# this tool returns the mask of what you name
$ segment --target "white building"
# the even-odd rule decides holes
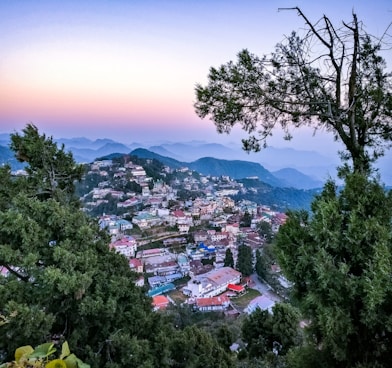
[[[241,279],[241,273],[237,271],[230,267],[222,267],[224,268],[217,269],[208,273],[197,276],[188,282],[187,286],[184,288],[183,292],[188,295],[192,297],[210,297],[218,295],[224,292],[229,284],[236,284],[240,283]]]

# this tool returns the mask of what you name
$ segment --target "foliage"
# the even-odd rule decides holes
[[[74,182],[81,179],[84,169],[82,165],[77,165],[74,160],[71,152],[66,153],[64,150],[64,145],[59,149],[53,139],[44,135],[40,136],[37,128],[33,124],[28,124],[23,130],[23,135],[16,133],[11,135],[11,148],[16,154],[16,158],[21,162],[28,164],[25,168],[28,175],[26,179],[26,189],[30,191],[29,195],[42,199],[53,198],[60,201],[68,201],[75,200],[74,191]]]
[[[392,337],[390,319],[392,308],[392,287],[390,281],[390,272],[392,265],[391,231],[392,209],[392,192],[386,192],[376,179],[372,179],[357,173],[347,173],[345,180],[345,187],[339,192],[333,182],[328,182],[313,204],[311,217],[307,212],[291,212],[287,222],[281,229],[276,238],[276,251],[279,262],[286,276],[293,284],[294,297],[297,301],[305,318],[310,321],[308,329],[309,335],[307,353],[313,348],[312,354],[327,358],[329,365],[334,367],[373,366],[389,367],[392,354],[390,342]],[[299,355],[305,351],[298,349]]]
[[[280,126],[286,134],[286,139],[291,139],[291,130],[304,126],[310,126],[316,130],[325,130],[333,133],[335,138],[343,143],[345,150],[341,156],[345,159],[351,159],[355,171],[367,172],[372,161],[383,154],[385,146],[389,148],[392,136],[391,123],[392,111],[391,74],[385,71],[386,65],[380,54],[385,39],[376,39],[369,35],[353,13],[351,22],[343,22],[343,26],[334,25],[329,17],[323,16],[319,21],[312,23],[299,8],[290,8],[296,11],[305,23],[304,35],[293,32],[282,42],[277,44],[272,54],[259,57],[246,50],[239,52],[237,62],[230,62],[217,68],[210,68],[208,86],[197,85],[195,109],[198,115],[203,118],[209,116],[221,133],[228,133],[234,125],[239,124],[250,136],[242,141],[246,150],[260,150],[276,126]],[[389,35],[385,31],[384,38]]]
[[[56,357],[54,355],[57,351],[54,343],[47,343],[39,345],[35,349],[29,345],[17,348],[15,352],[15,360],[1,365],[0,368],[21,368],[25,367],[27,368],[31,367],[38,368],[89,368],[90,366],[75,356],[75,354],[71,354],[68,344],[66,341],[62,344],[60,356]]]
[[[234,261],[233,254],[230,248],[227,248],[225,252],[224,265],[226,267],[234,267]]]
[[[252,215],[246,210],[243,215],[240,221],[240,226],[243,227],[251,227]]]
[[[272,227],[270,223],[265,221],[260,221],[257,226],[257,230],[260,236],[262,236],[267,244],[270,244],[274,236],[274,234],[272,230]]]
[[[252,249],[248,246],[243,244],[238,246],[238,254],[237,258],[236,269],[244,275],[242,276],[250,276],[253,272],[253,260]]]
[[[289,304],[283,303],[278,303],[273,308],[272,314],[265,310],[257,309],[244,319],[242,330],[243,338],[247,345],[247,350],[250,358],[264,358],[272,353],[281,355],[285,355],[292,347],[299,345],[301,338],[301,334],[299,326],[299,314],[297,310]]]
[[[243,184],[247,190],[245,192],[241,192],[231,197],[237,202],[243,200],[248,200],[252,202],[259,203],[269,206],[273,209],[283,212],[287,211],[289,209],[304,209],[309,210],[314,196],[319,190],[314,189],[310,190],[303,190],[292,188],[286,188],[272,187],[258,180],[243,179],[237,181]]]
[[[229,356],[210,335],[192,329],[192,334],[175,328],[167,319],[152,311],[151,300],[134,283],[135,275],[130,269],[126,258],[112,251],[108,247],[110,240],[107,234],[99,229],[98,224],[82,212],[74,196],[74,182],[80,173],[71,156],[56,148],[51,139],[39,134],[35,127],[29,125],[22,134],[12,136],[14,147],[18,148],[19,156],[27,165],[28,177],[11,177],[9,168],[0,168],[0,182],[5,185],[0,188],[0,266],[8,270],[9,276],[0,276],[0,314],[7,316],[7,322],[0,327],[0,356],[8,361],[17,347],[54,339],[67,340],[78,357],[96,367],[173,367],[182,365],[184,361],[176,362],[178,346],[173,341],[181,341],[193,334],[200,337],[196,342],[201,344],[205,340],[208,346],[204,349],[192,349],[187,353],[190,361],[205,365],[209,359],[218,367],[217,359],[221,359],[227,367],[231,366]],[[216,352],[216,356],[206,356]]]

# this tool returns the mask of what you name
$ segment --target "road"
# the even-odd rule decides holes
[[[250,276],[252,283],[249,287],[257,290],[261,293],[266,296],[270,299],[274,301],[279,302],[283,300],[279,295],[275,294],[271,288],[266,284],[259,280],[258,275],[255,273]]]

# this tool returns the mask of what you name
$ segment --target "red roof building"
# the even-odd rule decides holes
[[[238,292],[236,293],[241,293],[245,291],[245,288],[241,285],[232,284],[228,284],[227,288],[228,290]]]
[[[228,308],[230,304],[230,300],[228,296],[224,295],[219,296],[203,298],[196,298],[195,303],[195,305],[199,311],[211,311],[224,310]]]
[[[156,310],[166,309],[170,302],[168,298],[166,296],[162,295],[157,295],[152,298],[153,300],[152,304],[155,311]]]

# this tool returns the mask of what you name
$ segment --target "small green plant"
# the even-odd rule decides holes
[[[73,354],[71,354],[67,341],[62,344],[61,353],[59,357],[55,358],[56,349],[53,343],[45,343],[36,347],[35,349],[29,345],[17,348],[15,352],[15,360],[0,365],[0,368],[90,368],[90,366],[82,361]]]

